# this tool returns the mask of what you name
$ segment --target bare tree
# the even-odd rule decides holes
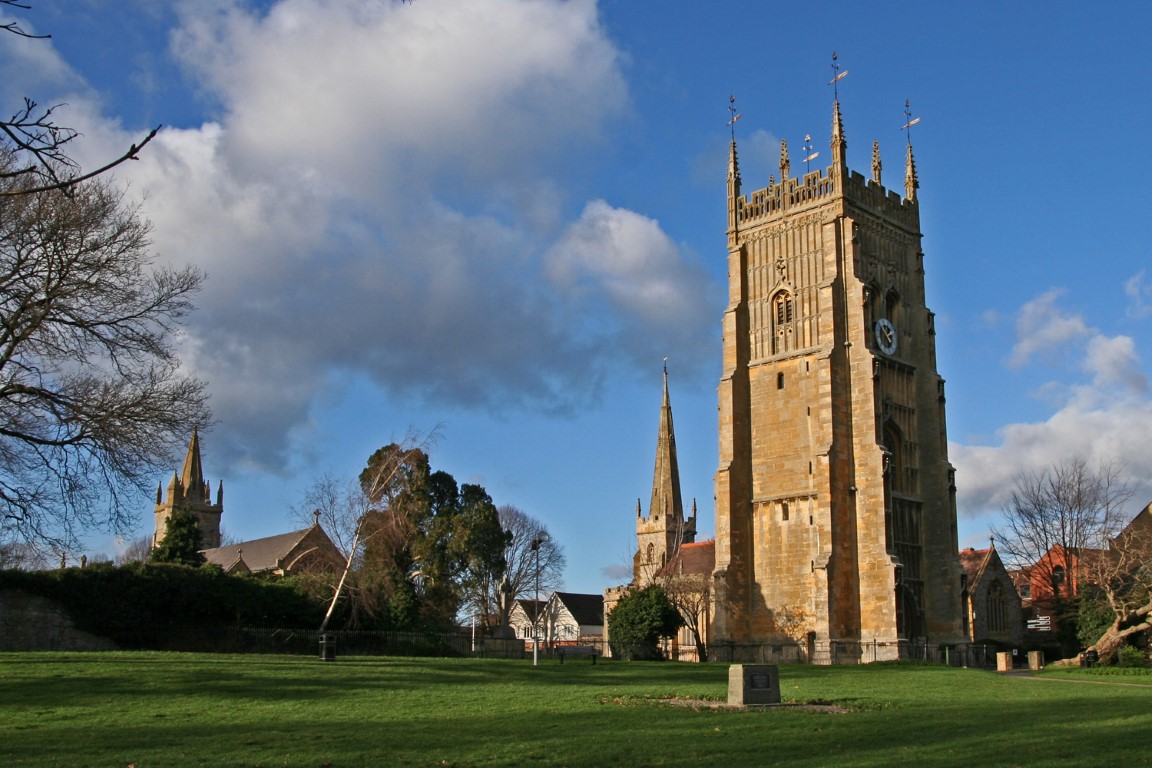
[[[157,135],[160,125],[153,129],[138,143],[133,144],[120,156],[89,172],[82,172],[78,164],[67,153],[68,145],[81,135],[76,130],[57,124],[55,114],[60,105],[44,107],[26,96],[22,105],[8,119],[0,120],[0,153],[5,165],[0,171],[0,179],[6,182],[0,189],[0,196],[26,195],[54,190],[66,191],[127,161],[137,159],[141,149]],[[23,29],[17,21],[0,24],[0,30],[25,38],[48,39],[51,35],[34,35]],[[0,7],[26,9],[30,7],[17,0],[0,0]]]
[[[707,643],[707,629],[711,619],[712,605],[711,574],[677,572],[675,564],[683,560],[674,560],[671,568],[667,568],[663,573],[662,586],[668,598],[680,613],[685,626],[689,631],[696,649],[698,661],[704,662],[708,660]]]
[[[1120,467],[1110,462],[1103,462],[1093,471],[1083,458],[1076,457],[1036,472],[1027,472],[1018,477],[1008,504],[1003,511],[1002,525],[992,527],[998,550],[1009,567],[1028,571],[1033,583],[1041,585],[1058,607],[1070,597],[1082,575],[1079,571],[1082,554],[1106,549],[1111,538],[1117,535],[1124,521],[1122,508],[1132,495],[1131,487],[1120,480]]]
[[[488,578],[480,581],[466,597],[465,608],[480,615],[486,623],[490,618],[496,627],[507,627],[515,600],[531,596],[534,600],[537,583],[537,553],[539,557],[539,589],[542,596],[561,588],[566,559],[561,545],[552,538],[544,524],[515,506],[505,505],[498,508],[500,525],[510,537],[504,555],[506,564],[504,574],[490,574]],[[533,541],[539,542],[538,549],[533,548]]]
[[[185,434],[210,422],[205,383],[182,372],[172,341],[204,277],[196,268],[156,268],[149,252],[149,225],[106,182],[97,180],[76,186],[68,195],[58,192],[0,198],[0,539],[13,537],[70,548],[81,531],[95,529],[121,532],[132,527],[136,499],[147,491],[153,475],[170,462]],[[0,179],[0,190],[14,183]]]
[[[152,535],[147,534],[125,541],[122,549],[116,554],[114,561],[116,565],[125,565],[131,563],[146,562],[149,558],[152,548]]]

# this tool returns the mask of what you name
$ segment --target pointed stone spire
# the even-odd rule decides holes
[[[637,497],[636,512],[638,518],[642,518],[642,509],[641,500]]]
[[[218,486],[216,500],[216,505],[222,507],[223,493],[223,482],[221,479],[218,483]]]
[[[873,144],[872,161],[872,179],[878,186],[882,183],[881,178],[882,166],[879,148],[878,140],[874,140]]]
[[[741,183],[735,138],[732,138],[730,146],[730,154],[727,178],[728,204],[728,231],[733,234],[737,231],[738,221],[737,201],[741,193]]]
[[[180,478],[186,493],[196,489],[197,495],[203,495],[202,490],[205,486],[203,474],[200,448],[198,436],[198,430],[194,428],[189,444]]]
[[[919,187],[918,179],[911,142],[907,146],[906,172],[905,179],[905,197],[910,201],[915,201],[917,196],[916,191]]]
[[[780,164],[781,180],[783,181],[789,179],[790,167],[790,161],[787,144],[787,139],[781,141],[781,151]]]
[[[841,172],[845,176],[847,171],[846,160],[846,143],[839,103],[837,99],[834,104],[831,145],[833,173]]]
[[[162,503],[163,497],[162,493],[163,489],[161,481],[158,484],[156,494],[156,504],[158,505]]]
[[[667,368],[665,363],[663,378],[663,400],[661,408],[651,501],[649,509],[649,519],[665,510],[672,521],[679,521],[683,519],[683,509],[672,413],[669,396]]]

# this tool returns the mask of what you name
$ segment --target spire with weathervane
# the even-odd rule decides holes
[[[847,177],[846,148],[846,143],[838,98],[838,82],[848,74],[848,70],[840,71],[837,55],[834,51],[832,58],[832,68],[834,76],[829,82],[834,88],[834,99],[831,143],[832,165],[831,174]]]
[[[737,200],[740,195],[741,182],[737,156],[737,151],[734,133],[734,125],[740,118],[740,114],[735,109],[735,95],[731,95],[729,105],[730,118],[727,124],[730,128],[731,135],[729,164],[727,177],[728,197],[728,232],[730,237],[734,236],[737,229]]]
[[[681,544],[694,542],[696,533],[695,512],[689,520],[684,517],[673,420],[668,387],[667,358],[665,358],[663,377],[663,395],[658,433],[651,499],[647,517],[637,517],[638,550],[636,559],[635,578],[639,583],[650,581],[675,553]]]
[[[905,112],[906,122],[903,128],[906,132],[907,146],[905,185],[905,198],[910,201],[916,201],[916,191],[919,187],[919,183],[915,163],[910,135],[910,130],[912,126],[920,122],[920,118],[913,119],[910,107],[910,100],[905,101]]]

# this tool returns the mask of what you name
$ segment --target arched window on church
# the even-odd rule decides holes
[[[888,421],[885,425],[883,433],[884,446],[887,452],[887,464],[885,468],[889,483],[890,490],[894,492],[905,492],[905,468],[902,433],[895,423]]]
[[[987,592],[987,598],[988,632],[1003,632],[1007,623],[1006,619],[1007,607],[1003,587],[999,582],[993,582]]]
[[[772,298],[772,354],[779,354],[795,348],[795,313],[794,300],[791,294],[786,291],[780,291]]]
[[[654,562],[654,556],[655,548],[653,543],[649,543],[647,547],[646,554],[646,562],[650,564]]]

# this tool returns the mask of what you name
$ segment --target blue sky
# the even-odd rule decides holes
[[[806,133],[828,158],[832,51],[849,73],[839,87],[851,168],[867,173],[873,138],[880,141],[887,187],[902,189],[904,99],[923,121],[914,128],[929,304],[937,315],[939,369],[947,380],[950,456],[957,469],[962,544],[981,546],[1015,474],[1075,455],[1119,462],[1135,487],[1132,513],[1152,498],[1152,404],[1147,391],[1152,340],[1152,273],[1145,231],[1151,203],[1145,42],[1152,6],[1114,2],[1107,13],[1080,3],[660,3],[643,0],[417,0],[413,4],[362,0],[73,0],[65,5],[38,0],[19,19],[52,41],[4,40],[2,101],[68,102],[63,121],[85,132],[76,155],[91,168],[162,122],[165,127],[138,161],[116,173],[152,223],[159,260],[200,265],[210,276],[181,345],[187,366],[210,381],[218,423],[203,439],[206,474],[225,483],[225,529],[240,539],[270,535],[294,526],[288,511],[321,473],[355,476],[372,450],[415,429],[440,429],[432,463],[545,521],[568,553],[567,589],[594,592],[619,580],[607,570],[631,557],[636,499],[650,495],[664,356],[668,362],[685,499],[697,498],[703,535],[712,535],[720,319],[725,299],[725,186],[729,94],[744,115],[736,126],[745,189],[764,187],[787,138],[795,164]],[[149,498],[141,498],[139,533],[150,531]]]

